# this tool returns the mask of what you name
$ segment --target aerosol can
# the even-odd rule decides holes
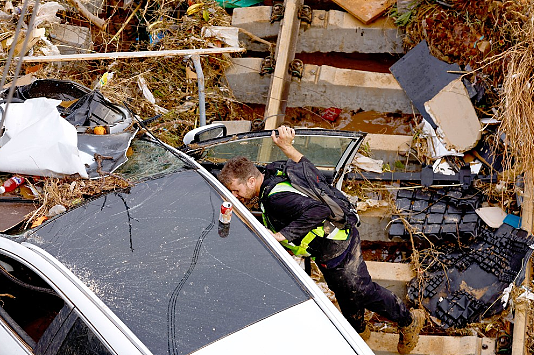
[[[225,238],[229,235],[230,224],[232,215],[232,211],[233,207],[231,203],[226,201],[222,203],[219,218],[218,230],[219,234],[220,237]]]

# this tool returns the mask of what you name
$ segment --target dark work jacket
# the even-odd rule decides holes
[[[270,196],[268,194],[276,184],[287,179],[274,175],[269,165],[266,167],[265,176],[260,191],[260,197],[269,222],[274,230],[281,233],[288,241],[298,245],[304,236],[313,229],[324,224],[325,219],[330,215],[330,210],[328,206],[307,196],[291,192],[278,192]],[[350,238],[344,241],[334,240],[320,237],[316,237],[309,245],[308,252],[317,259],[320,263],[324,263],[337,257],[347,250],[350,242]],[[304,157],[301,159],[308,159]]]

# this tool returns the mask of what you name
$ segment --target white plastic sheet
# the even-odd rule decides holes
[[[77,146],[77,135],[76,128],[61,117],[56,107],[62,101],[44,98],[27,99],[24,103],[10,103],[4,124],[6,133],[0,138],[0,171],[29,175],[60,177],[65,175],[78,174],[84,178],[88,177],[84,164],[81,160]]]

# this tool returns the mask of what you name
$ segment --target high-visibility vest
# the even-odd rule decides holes
[[[334,228],[331,232],[325,235],[324,225],[322,225],[313,229],[304,236],[299,245],[295,245],[295,244],[286,240],[280,242],[283,246],[292,251],[294,255],[303,256],[311,256],[307,251],[309,244],[317,237],[321,237],[334,240],[347,240],[350,233],[350,227],[345,229]],[[308,196],[302,192],[294,188],[289,181],[284,181],[275,185],[273,189],[269,192],[268,196],[281,192],[290,192],[299,194],[303,196]],[[263,204],[259,203],[262,211],[262,217],[264,225],[276,233],[268,219]],[[326,222],[326,220],[322,223]]]

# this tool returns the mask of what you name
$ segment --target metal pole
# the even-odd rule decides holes
[[[191,58],[194,64],[197,76],[198,84],[199,104],[200,126],[206,126],[205,100],[205,94],[204,77],[200,60],[200,56],[197,54],[192,54]]]

